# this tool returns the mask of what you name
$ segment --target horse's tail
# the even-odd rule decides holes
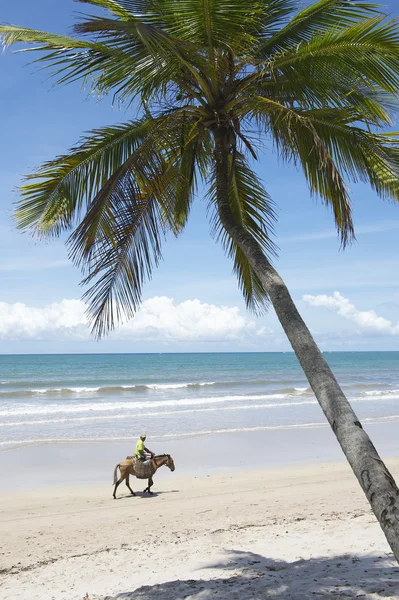
[[[114,476],[113,485],[116,485],[117,481],[117,474],[118,466],[120,469],[120,464],[117,464],[114,470]]]

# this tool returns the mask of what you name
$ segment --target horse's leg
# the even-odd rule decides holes
[[[154,493],[151,490],[152,485],[153,487],[153,481],[152,476],[150,479],[149,477],[148,483],[148,487],[146,489],[147,492],[152,495]]]
[[[123,480],[121,477],[116,483],[114,488],[113,497],[115,500],[116,498],[116,491],[118,487]]]
[[[118,487],[125,479],[128,473],[126,469],[122,467],[120,467],[120,477],[118,481],[116,482],[113,496],[115,500],[116,498],[116,491]]]
[[[136,495],[132,489],[131,488],[129,484],[129,473],[127,473],[126,479],[125,481],[126,485],[130,491],[133,496],[135,496]]]
[[[150,490],[150,488],[152,484],[152,480],[151,476],[148,480],[148,486],[144,489],[143,493],[147,493],[145,492],[151,493]]]

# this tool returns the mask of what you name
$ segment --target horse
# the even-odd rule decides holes
[[[127,459],[117,464],[114,470],[114,478],[113,483],[114,487],[113,498],[116,499],[116,491],[119,485],[125,480],[126,485],[133,496],[137,496],[136,495],[129,485],[129,475],[136,475],[134,468],[134,458],[127,458]],[[152,474],[148,480],[148,486],[145,488],[144,493],[154,494],[150,490],[153,485],[153,481],[152,477],[160,467],[166,465],[173,472],[175,469],[173,458],[168,454],[159,455],[153,456],[151,460]],[[120,470],[120,476],[117,480],[117,473],[118,467]]]

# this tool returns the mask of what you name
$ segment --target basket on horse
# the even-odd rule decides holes
[[[135,456],[128,456],[125,458],[133,460],[133,465],[135,476],[139,479],[150,479],[156,470],[153,463],[151,459],[144,461],[142,461]]]

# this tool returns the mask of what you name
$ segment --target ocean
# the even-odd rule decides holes
[[[300,428],[325,426],[325,419],[293,353],[194,353],[190,354],[95,354],[61,355],[0,355],[0,446],[5,449],[15,446],[55,441],[132,440],[145,431],[150,439],[179,438],[218,432]],[[361,420],[369,423],[399,421],[399,352],[331,352],[324,355]]]

